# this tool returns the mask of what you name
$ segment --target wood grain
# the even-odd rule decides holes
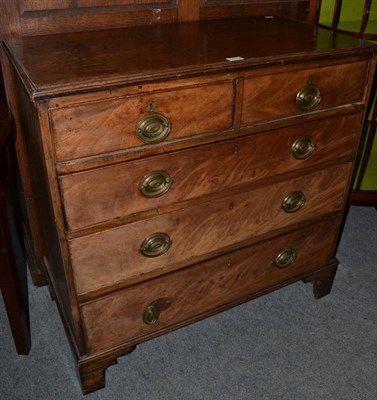
[[[67,160],[140,146],[144,144],[137,136],[135,130],[138,121],[149,113],[149,105],[153,100],[155,104],[155,111],[164,115],[170,120],[172,127],[171,133],[164,143],[178,138],[229,129],[232,125],[232,117],[234,90],[232,81],[187,89],[175,90],[127,98],[114,99],[95,102],[73,107],[57,109],[51,111],[57,160]],[[206,98],[206,107],[202,106],[202,98]]]
[[[271,66],[294,61],[307,61],[320,58],[338,57],[368,53],[375,45],[360,43],[357,39],[343,35],[332,36],[331,32],[318,28],[313,32],[312,27],[279,19],[270,19],[245,17],[231,19],[142,27],[134,27],[123,30],[115,29],[91,32],[84,32],[59,35],[20,38],[7,40],[7,47],[11,48],[13,62],[18,66],[32,97],[73,93],[97,89],[112,88],[151,80],[176,79],[191,75],[223,72],[255,66]],[[239,56],[244,59],[237,62],[229,62],[226,58]],[[76,58],[79,53],[81,62]],[[257,41],[249,39],[258,37]]]
[[[39,212],[35,199],[37,197],[36,193],[35,182],[36,178],[32,176],[34,166],[31,154],[32,150],[35,146],[28,143],[26,137],[22,133],[29,127],[35,128],[32,118],[28,104],[27,96],[8,58],[4,55],[2,58],[2,63],[3,73],[5,77],[6,90],[8,102],[8,106],[12,115],[14,127],[17,133],[15,144],[18,168],[20,173],[21,198],[23,199],[22,207],[23,217],[26,234],[29,236],[33,255],[28,258],[28,262],[32,264],[35,262],[39,264],[43,255],[43,248],[42,231]],[[25,100],[27,104],[22,114],[19,110],[23,109]],[[35,270],[41,269],[35,266]]]
[[[176,2],[175,0],[77,0],[77,7],[99,7],[122,6],[133,6],[138,9],[142,9],[144,5],[144,7],[148,7],[152,6],[154,7],[165,6],[169,5],[174,6]]]
[[[228,246],[241,243],[259,235],[341,208],[344,200],[344,183],[347,179],[351,165],[343,164],[305,176],[285,181],[233,196],[228,196],[215,201],[201,204],[174,212],[72,240],[70,242],[71,259],[78,293],[83,294],[124,282],[131,278],[145,279],[147,273],[161,273],[193,263],[195,259],[206,254],[210,255],[218,251],[224,252]],[[144,239],[155,232],[164,232],[169,235],[173,243],[169,251],[160,257],[148,258],[142,255],[139,249]],[[289,215],[281,209],[281,203],[291,191],[303,190],[307,199],[306,205],[298,212]]]
[[[274,14],[289,18],[307,15],[307,1],[212,1],[200,9],[200,18],[225,17],[220,20],[163,25],[178,20],[178,3],[122,0],[75,1],[66,9],[64,1],[55,3],[55,10],[47,9],[53,2],[45,0],[20,16],[19,32],[23,35],[84,30],[89,32],[10,39],[3,47],[6,60],[7,88],[18,131],[19,160],[23,183],[30,189],[33,228],[66,326],[77,361],[79,375],[85,392],[104,386],[104,370],[119,356],[129,351],[136,344],[301,279],[312,280],[318,297],[329,291],[337,265],[334,259],[341,217],[344,213],[355,153],[375,65],[372,59],[376,46],[355,39],[278,18],[252,18],[244,16]],[[132,117],[132,130],[141,110],[145,112],[149,96],[158,100],[156,112],[165,101],[163,112],[174,118],[173,131],[167,142],[152,146],[136,145],[127,133],[127,117]],[[151,209],[143,199],[136,200],[135,185],[144,171],[157,165],[175,175],[172,191]],[[281,88],[303,76],[306,84],[308,70],[312,71],[317,85],[319,75],[326,87],[322,104],[316,111],[302,113],[292,109],[296,93]],[[291,160],[289,150],[296,133],[302,135],[305,127],[311,127],[318,143],[316,152],[306,161]],[[161,257],[146,259],[139,251],[142,241],[154,232],[167,232],[172,239],[172,247]],[[157,324],[146,329],[140,316],[146,306],[168,296],[173,300],[169,307],[165,307]],[[280,207],[287,193],[303,190],[308,200],[298,213],[287,214]],[[299,255],[296,263],[284,270],[273,268],[273,258],[287,246],[295,246]],[[62,198],[66,207],[71,231],[64,225]],[[56,126],[58,120],[59,134],[69,142],[58,144]],[[198,19],[194,6],[184,17]],[[113,29],[120,26],[141,24],[153,26]],[[225,59],[239,55],[243,60],[231,62]],[[73,175],[62,177],[60,186],[58,173]],[[87,327],[83,331],[82,315]]]
[[[2,0],[0,3],[0,40],[3,40],[5,38],[15,36],[20,34],[20,19],[18,5],[16,1],[12,0]]]
[[[267,0],[246,0],[240,1],[224,0],[204,0],[200,9],[200,19],[205,20],[211,19],[226,18],[240,16],[272,16],[281,17],[293,20],[306,22],[308,16],[309,0],[287,0],[283,1]]]
[[[160,214],[164,212],[164,207],[174,203],[196,198],[242,185],[246,185],[265,178],[351,155],[356,136],[358,115],[345,118],[334,118],[310,124],[306,124],[226,142],[149,158],[61,177],[60,184],[65,210],[67,226],[71,231],[77,229],[148,210],[157,209]],[[139,190],[139,184],[144,175],[153,171],[167,171],[173,181],[171,189],[164,196],[154,199],[148,199],[142,196]],[[316,145],[316,150],[308,159],[296,160],[291,153],[291,146],[296,139],[310,134]]]
[[[49,129],[46,130],[47,112],[44,108],[45,120],[42,116],[43,106],[36,110],[30,101],[25,90],[6,57],[4,57],[4,67],[10,109],[14,118],[17,132],[16,143],[16,148],[18,163],[20,170],[23,194],[23,199],[26,204],[26,213],[23,217],[32,238],[33,248],[33,256],[40,265],[43,261],[43,257],[47,258],[51,267],[51,276],[53,277],[66,322],[74,333],[75,344],[82,354],[85,346],[82,340],[80,320],[78,313],[77,301],[73,286],[73,278],[66,263],[69,259],[62,256],[61,250],[64,245],[64,239],[59,231],[62,222],[62,215],[57,215],[56,210],[60,208],[60,201],[54,202],[56,198],[57,179],[54,177],[55,169],[51,169],[51,152],[47,150],[43,135],[46,131],[49,135]]]
[[[18,0],[18,1],[23,12],[34,11],[40,11],[64,9],[70,8],[72,4],[72,0]]]
[[[171,274],[136,285],[82,306],[82,310],[89,347],[89,353],[93,353],[141,338],[147,334],[160,331],[194,316],[198,318],[202,313],[280,284],[294,276],[321,266],[328,262],[332,255],[332,247],[337,236],[336,221],[331,219],[313,226],[219,257]],[[143,323],[142,317],[144,309],[150,304],[162,297],[171,299],[171,305],[161,312],[158,322],[150,326]],[[280,270],[274,264],[275,257],[288,248],[294,248],[297,253],[297,260],[289,267]],[[318,241],[323,244],[318,252]]]
[[[165,8],[161,9],[146,9],[138,11],[132,10],[120,10],[116,13],[110,9],[105,9],[98,12],[71,12],[68,9],[66,13],[55,15],[44,15],[44,13],[36,18],[21,18],[20,23],[22,33],[26,36],[48,35],[58,33],[90,31],[96,29],[102,30],[138,26],[144,26],[177,22],[178,17],[176,8]]]
[[[295,73],[270,75],[265,77],[245,79],[244,88],[244,98],[242,116],[242,125],[250,125],[262,121],[270,120],[299,113],[307,113],[307,111],[303,111],[298,108],[295,103],[296,95],[300,89],[306,85],[310,76],[313,78],[313,84],[317,86],[321,92],[322,98],[320,104],[316,108],[317,110],[335,107],[340,105],[354,102],[363,98],[364,90],[368,68],[368,62],[364,61],[359,62],[298,71]]]
[[[179,22],[195,21],[199,20],[199,15],[200,15],[199,11],[200,9],[200,0],[178,0],[178,18]]]
[[[30,339],[29,307],[27,299],[27,288],[26,263],[24,257],[19,253],[16,260],[15,251],[15,240],[19,241],[21,232],[17,232],[18,209],[18,205],[13,203],[16,197],[16,186],[13,181],[15,177],[14,142],[14,136],[11,127],[11,120],[9,111],[6,105],[0,99],[0,277],[0,289],[17,353],[25,355],[29,354],[31,344]]]

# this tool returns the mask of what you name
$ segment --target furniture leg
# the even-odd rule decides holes
[[[2,192],[0,200],[0,240],[1,244],[0,263],[0,286],[13,337],[18,354],[27,355],[30,350],[30,333],[28,309],[27,305],[22,293],[22,287],[19,276],[17,272],[17,267],[13,251],[13,247],[11,241],[11,235],[8,223],[7,215],[7,211],[5,207],[5,200]]]
[[[332,287],[338,266],[338,262],[335,260],[329,264],[328,268],[314,274],[304,279],[303,282],[308,283],[313,283],[313,292],[315,299],[319,299],[325,296],[331,292]]]
[[[78,360],[76,367],[77,373],[81,386],[83,394],[87,394],[95,391],[101,388],[105,387],[105,373],[106,369],[115,364],[117,364],[117,358],[112,355],[107,355],[101,358]],[[130,354],[134,350],[136,346],[132,346],[125,350],[124,355]]]

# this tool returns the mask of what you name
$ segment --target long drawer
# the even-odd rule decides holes
[[[60,177],[60,182],[68,230],[74,230],[143,211],[155,209],[249,183],[293,170],[350,155],[353,150],[357,124],[359,117],[354,115],[346,118],[333,118],[318,122],[291,127],[271,132],[178,152],[125,163],[64,176]]]
[[[347,163],[331,167],[317,172],[256,189],[236,194],[207,203],[200,204],[162,215],[93,234],[73,239],[69,242],[72,265],[78,293],[83,294],[113,285],[131,278],[144,278],[145,274],[175,269],[194,262],[200,257],[222,251],[228,246],[239,244],[261,234],[340,209],[343,204],[345,192],[345,183],[348,179],[351,164]],[[304,205],[293,213],[289,207]],[[290,212],[283,210],[284,201]]]
[[[78,105],[58,108],[50,111],[50,118],[52,123],[56,157],[58,161],[68,160],[122,150],[143,145],[156,143],[156,140],[168,142],[172,140],[194,135],[224,130],[231,128],[233,123],[234,86],[232,81],[168,91],[152,92],[147,94],[120,98],[110,98]],[[206,100],[203,108],[203,99]]]
[[[81,306],[85,326],[89,353],[93,353],[125,343],[141,337],[154,334],[171,326],[179,326],[193,318],[198,319],[210,311],[225,305],[259,294],[294,277],[326,264],[332,255],[338,229],[338,220],[333,218],[280,237],[260,243],[170,274],[136,285]]]
[[[244,91],[244,96],[242,112],[242,125],[246,126],[260,122],[292,116],[314,110],[319,110],[347,104],[362,100],[368,68],[368,61],[360,61],[358,62],[327,66],[318,66],[313,68],[255,77],[245,78]]]

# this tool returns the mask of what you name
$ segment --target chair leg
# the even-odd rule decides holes
[[[30,336],[29,311],[27,301],[22,292],[23,284],[20,279],[22,278],[26,279],[26,272],[24,277],[20,277],[18,272],[11,238],[11,234],[6,206],[4,193],[0,193],[0,241],[1,245],[0,252],[0,286],[14,341],[18,354],[26,355],[29,353],[31,345]]]

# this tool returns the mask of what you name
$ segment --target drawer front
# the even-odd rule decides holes
[[[260,122],[306,113],[312,110],[319,110],[338,106],[362,100],[368,66],[368,61],[361,61],[347,64],[315,68],[265,76],[245,79],[244,86],[244,94],[242,116],[242,125],[250,125]],[[319,104],[308,110],[301,107],[316,103],[319,98],[312,90],[313,85],[319,89],[321,99]],[[301,92],[301,106],[296,105],[296,97]],[[305,89],[311,78],[312,85]]]
[[[198,87],[152,93],[134,97],[111,99],[74,106],[50,110],[50,116],[52,123],[57,161],[62,161],[122,150],[145,145],[142,139],[147,131],[149,137],[157,137],[160,131],[162,138],[170,130],[167,137],[162,141],[166,142],[189,136],[228,129],[232,127],[234,92],[233,82],[225,82]],[[161,115],[167,119],[161,121]],[[135,129],[139,126],[138,135]]]
[[[228,246],[237,245],[254,237],[285,226],[341,208],[343,204],[345,189],[350,170],[351,164],[342,164],[311,174],[297,178],[279,182],[271,185],[180,210],[94,234],[70,240],[71,259],[78,293],[83,294],[132,279],[140,279],[149,273],[157,274],[167,270],[176,269],[212,255]],[[285,212],[282,207],[283,201],[290,193],[303,192],[306,199],[304,206],[296,212]],[[296,197],[296,205],[300,202]]]
[[[305,167],[351,154],[354,145],[358,116],[345,118],[334,118],[315,123],[282,129],[271,133],[262,134],[179,152],[92,170],[61,177],[60,181],[68,228],[73,230],[144,211],[163,207],[171,204],[253,182],[257,180],[287,172],[297,168]],[[297,158],[301,154],[292,155],[292,146],[302,139],[305,147],[305,140],[310,135],[316,149],[306,158]]]
[[[202,315],[222,306],[233,303],[260,293],[294,277],[324,265],[331,259],[337,233],[338,221],[331,219],[303,229],[199,264],[131,287],[82,306],[82,313],[86,330],[89,352],[95,352],[118,345],[148,335],[152,335],[171,326],[185,324],[192,318],[198,319]],[[297,258],[289,265],[279,269],[274,262],[279,254],[286,254],[287,250]],[[158,319],[154,321],[159,311]],[[149,324],[144,322],[144,317]]]

